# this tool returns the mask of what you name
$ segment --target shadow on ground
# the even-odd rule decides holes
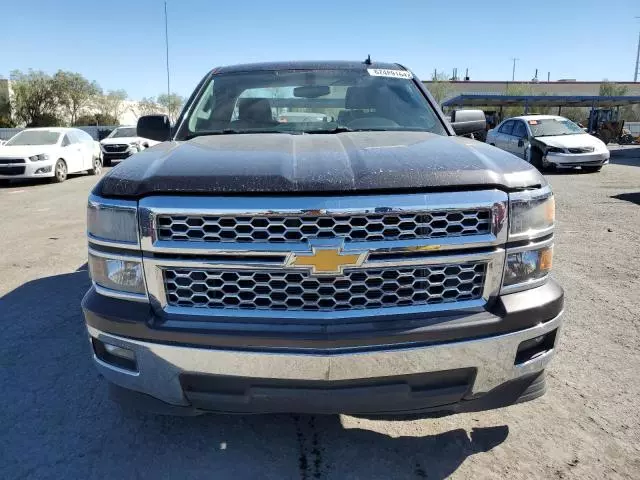
[[[633,203],[640,205],[640,192],[629,192],[627,193],[623,193],[616,195],[611,196],[611,198],[613,198]]]
[[[640,146],[633,146],[619,149],[611,150],[610,163],[614,164],[630,166],[636,166],[640,167]]]
[[[22,188],[41,185],[47,185],[53,183],[51,179],[47,178],[29,178],[27,179],[12,179],[8,182],[0,182],[0,190],[4,189],[6,190]],[[83,177],[89,175],[86,173],[72,173],[74,174],[69,174],[66,181],[72,181],[76,178]]]
[[[0,410],[0,442],[3,460],[0,464],[0,478],[135,478],[303,478],[447,478],[470,456],[490,450],[505,441],[509,433],[507,426],[474,429],[470,432],[459,428],[426,436],[396,438],[363,428],[344,428],[338,416],[299,416],[295,415],[243,416],[162,417],[123,410],[109,400],[105,381],[99,378],[90,361],[90,349],[79,304],[90,284],[85,265],[75,272],[31,281],[0,298],[0,319],[4,327],[0,340],[0,387],[3,393],[3,406]]]

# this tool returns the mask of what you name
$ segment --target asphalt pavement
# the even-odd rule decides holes
[[[615,150],[612,163],[597,174],[583,174],[577,171],[547,175],[556,193],[558,222],[555,256],[555,276],[566,289],[567,302],[559,352],[549,371],[549,391],[544,397],[529,403],[493,411],[411,421],[376,421],[344,416],[207,416],[191,418],[163,417],[122,410],[108,399],[106,386],[91,364],[89,346],[79,303],[89,284],[86,268],[85,213],[87,194],[98,179],[85,175],[71,176],[65,184],[15,183],[0,189],[0,441],[0,478],[173,478],[294,479],[517,478],[640,478],[640,192],[640,147]]]

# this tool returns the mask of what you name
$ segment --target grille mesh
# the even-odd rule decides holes
[[[475,262],[462,264],[376,269],[358,269],[346,270],[344,274],[335,276],[314,276],[289,270],[253,271],[193,269],[166,269],[163,274],[168,304],[172,306],[225,309],[330,311],[435,304],[477,299],[481,297],[486,274],[486,263]]]
[[[373,214],[330,216],[216,216],[194,215],[158,215],[157,220],[157,239],[170,241],[215,242],[304,242],[319,238],[323,239],[342,238],[346,241],[407,240],[415,239],[449,237],[488,234],[491,230],[491,214],[489,209],[474,210],[436,211],[393,214]]]
[[[126,144],[106,144],[108,145],[103,145],[104,150],[108,152],[120,153],[126,151],[130,145]]]

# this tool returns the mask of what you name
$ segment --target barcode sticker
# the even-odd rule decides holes
[[[410,79],[414,78],[411,72],[405,70],[385,69],[367,69],[369,75],[374,76],[395,78]]]

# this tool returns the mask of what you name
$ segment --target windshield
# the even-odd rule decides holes
[[[26,130],[17,134],[8,141],[5,145],[8,146],[24,146],[47,145],[55,145],[59,139],[60,133],[55,131],[43,130]]]
[[[260,71],[216,75],[211,78],[179,131],[178,140],[200,135],[262,132],[299,134],[308,133],[338,133],[342,131],[394,131],[399,130],[424,131],[446,135],[446,131],[425,97],[414,82],[411,74],[403,70],[352,69],[334,70]]]
[[[123,128],[118,128],[113,131],[107,138],[113,138],[132,137],[136,137],[137,135],[136,131],[136,127],[127,127]]]
[[[577,124],[565,118],[555,118],[551,119],[541,119],[529,120],[528,123],[532,133],[533,137],[550,136],[565,135],[582,134],[586,133]]]

